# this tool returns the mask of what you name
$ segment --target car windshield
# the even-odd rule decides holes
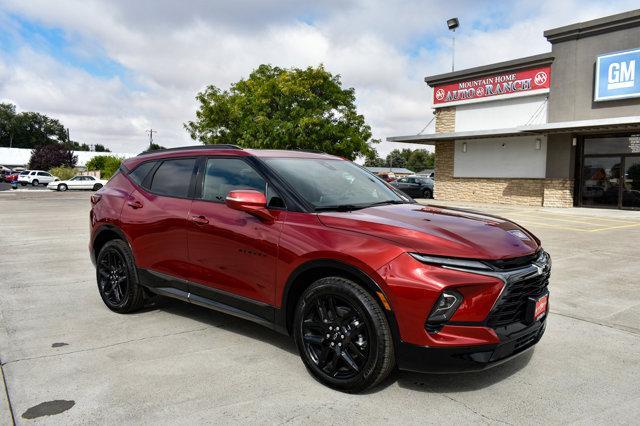
[[[310,158],[264,158],[265,162],[297,191],[316,211],[329,210],[353,210],[374,205],[403,203],[412,202],[409,198],[401,196],[387,186],[382,180],[351,162],[342,160],[330,160]]]

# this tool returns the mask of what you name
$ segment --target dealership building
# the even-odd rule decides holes
[[[631,209],[640,209],[640,9],[620,14],[544,31],[544,36],[551,44],[551,52],[543,54],[427,77],[425,82],[433,88],[433,107],[435,111],[435,133],[388,137],[389,141],[435,145],[435,198],[440,200],[467,201],[558,207],[601,207]]]

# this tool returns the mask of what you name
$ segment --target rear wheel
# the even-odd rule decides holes
[[[66,191],[68,188],[66,184],[59,184],[58,186],[58,190],[61,191]]]
[[[35,186],[33,187],[38,186],[39,182],[37,179],[34,179],[32,182],[32,185]]]
[[[144,303],[144,293],[143,288],[139,285],[135,271],[135,265],[128,246],[123,240],[112,240],[105,244],[98,256],[96,265],[98,289],[101,297],[106,306],[113,311],[120,313],[127,313],[132,312],[142,307]]]
[[[356,283],[341,277],[327,277],[316,281],[307,289],[299,300],[294,321],[294,339],[306,367],[317,380],[335,389],[348,392],[358,392],[374,386],[388,376],[394,365],[393,341],[390,328],[381,307],[371,295]]]
[[[97,183],[93,186],[93,190],[96,191],[102,188],[103,185],[99,183]]]
[[[423,190],[423,194],[424,198],[429,198],[427,199],[433,198],[433,194],[431,189],[426,188],[426,189]]]

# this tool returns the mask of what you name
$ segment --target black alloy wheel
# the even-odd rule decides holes
[[[94,191],[97,191],[102,188],[103,185],[99,183],[96,183],[93,188]]]
[[[338,296],[326,294],[316,297],[307,307],[304,313],[302,325],[304,348],[314,362],[325,374],[338,379],[350,379],[356,376],[363,368],[369,356],[370,326],[352,304]]]
[[[432,190],[427,188],[423,191],[424,198],[431,199],[433,197]]]
[[[100,295],[103,301],[108,308],[119,313],[127,313],[139,309],[144,304],[144,293],[142,288],[138,284],[133,261],[128,245],[122,240],[111,240],[101,249],[96,262],[97,282]]]
[[[388,375],[394,364],[393,347],[390,329],[382,309],[373,297],[356,283],[341,277],[329,277],[318,280],[305,291],[298,305],[295,322],[294,337],[302,358],[309,371],[321,382],[336,389],[348,392],[357,392],[376,385]]]

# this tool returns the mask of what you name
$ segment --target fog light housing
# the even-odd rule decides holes
[[[443,291],[439,298],[436,302],[427,320],[426,325],[428,331],[433,332],[437,332],[446,322],[450,320],[460,305],[463,299],[462,295],[456,291],[447,289]]]

